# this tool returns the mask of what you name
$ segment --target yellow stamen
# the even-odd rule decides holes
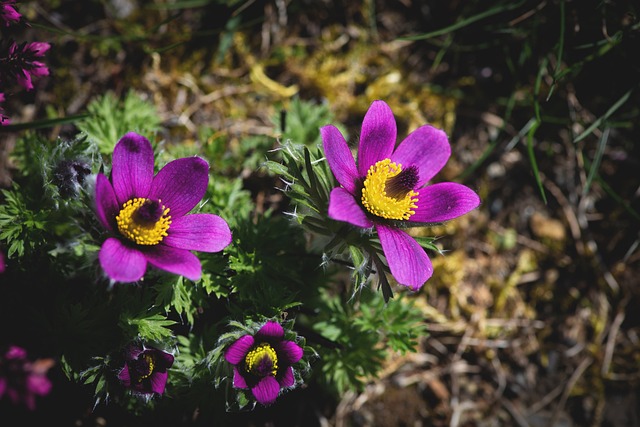
[[[364,183],[361,200],[363,205],[370,213],[383,218],[397,220],[408,220],[415,212],[413,209],[417,208],[418,194],[412,190],[407,190],[406,194],[402,194],[392,197],[386,193],[386,185],[388,180],[398,175],[402,170],[402,165],[390,161],[390,159],[385,159],[376,163],[369,168]]]
[[[153,202],[145,198],[134,198],[122,204],[123,206],[116,218],[118,228],[121,234],[130,240],[140,245],[155,245],[159,243],[168,235],[167,232],[171,223],[171,216],[168,215],[170,209],[164,207],[158,199],[162,210],[161,216],[157,220],[151,221],[143,221],[136,216],[137,211],[147,203]]]
[[[143,357],[144,359],[148,364],[148,370],[146,374],[140,375],[140,376],[138,380],[140,382],[144,379],[150,377],[154,370],[155,366],[155,361],[153,355],[149,354],[145,354]]]
[[[274,377],[276,376],[278,367],[277,363],[278,361],[276,352],[268,343],[262,343],[250,351],[248,353],[245,358],[246,370],[256,375],[261,376],[265,376],[270,373]],[[266,357],[271,364],[271,372],[266,372],[263,371],[266,366],[262,363]]]

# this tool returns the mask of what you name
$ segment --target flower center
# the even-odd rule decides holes
[[[246,370],[257,376],[262,377],[269,375],[276,376],[278,367],[277,364],[277,355],[273,347],[266,343],[261,343],[247,354],[245,358]]]
[[[151,376],[154,370],[155,366],[155,360],[153,354],[145,354],[139,362],[136,368],[136,372],[138,375],[138,383],[145,379]]]
[[[139,245],[155,245],[161,242],[166,235],[172,220],[168,209],[163,206],[160,200],[152,200],[144,198],[134,198],[122,204],[124,205],[116,217],[118,228],[122,235]]]
[[[361,200],[364,207],[371,213],[382,218],[398,220],[407,220],[416,212],[412,209],[417,208],[418,194],[412,190],[418,181],[418,170],[414,165],[403,170],[402,165],[392,162],[387,158],[376,163],[369,168],[364,183]]]

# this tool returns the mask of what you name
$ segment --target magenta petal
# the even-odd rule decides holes
[[[101,266],[109,278],[115,281],[122,282],[134,282],[140,280],[146,271],[147,262],[144,255],[138,250],[125,245],[119,239],[111,237],[107,239],[103,244],[98,255]]]
[[[120,208],[113,188],[107,178],[107,177],[102,174],[97,174],[95,193],[96,210],[97,216],[101,223],[109,230],[113,232],[115,231],[115,220]]]
[[[245,389],[249,388],[244,378],[240,373],[238,369],[234,366],[233,371],[234,371],[233,382],[233,387],[241,389]]]
[[[281,388],[285,388],[292,387],[295,383],[295,379],[292,367],[288,366],[285,370],[282,376],[278,381],[280,385]]]
[[[149,263],[155,267],[172,273],[184,276],[189,279],[195,281],[200,279],[202,272],[200,260],[192,253],[187,250],[170,247],[160,244],[144,250],[144,255]]]
[[[340,131],[333,124],[320,128],[324,151],[330,168],[337,180],[348,192],[353,193],[356,191],[356,183],[358,178],[358,174],[354,158],[348,145]]]
[[[173,219],[168,232],[168,236],[164,237],[163,243],[171,247],[208,252],[219,252],[230,244],[232,237],[228,224],[221,217],[211,214],[192,214]]]
[[[373,222],[368,218],[363,209],[356,201],[353,195],[342,188],[338,187],[331,190],[328,211],[329,217],[335,220],[347,222],[353,225],[364,228],[370,228],[373,226]]]
[[[244,335],[236,340],[225,352],[224,356],[226,361],[233,365],[237,365],[244,359],[251,348],[254,344],[255,341],[252,335]]]
[[[406,137],[391,156],[392,161],[400,164],[405,168],[413,165],[418,168],[418,182],[414,188],[420,188],[430,180],[444,167],[450,156],[451,150],[446,133],[443,131],[428,125],[425,125],[415,130]]]
[[[296,363],[302,358],[303,354],[303,349],[293,341],[283,341],[277,345],[278,355],[285,363],[290,365]]]
[[[259,381],[251,390],[254,396],[258,402],[264,405],[269,405],[275,402],[278,396],[280,389],[280,385],[274,377],[270,376],[266,376]]]
[[[197,157],[192,157],[188,158],[183,158],[172,161],[165,165],[158,173],[153,180],[148,198],[161,200],[163,204],[170,209],[169,214],[174,219],[184,215],[194,208],[198,202],[202,199],[206,191],[208,184],[208,171],[209,167],[206,161]]]
[[[260,329],[255,335],[263,338],[278,339],[282,339],[284,335],[284,331],[280,323],[273,321],[267,321]]]
[[[168,377],[168,372],[154,372],[150,378],[151,386],[151,391],[161,395],[164,393]]]
[[[130,387],[131,383],[131,378],[129,370],[128,365],[125,364],[124,368],[122,369],[118,375],[118,379],[122,382],[125,387]]]
[[[410,287],[414,291],[420,289],[433,273],[433,268],[431,262],[423,248],[410,236],[406,232],[377,223],[376,227],[382,247],[385,256],[392,275],[399,284]]]
[[[134,197],[146,197],[149,191],[153,177],[154,167],[154,156],[152,147],[149,141],[143,136],[133,132],[129,132],[123,136],[115,146],[113,154],[111,177],[115,193],[119,203],[122,204]]]
[[[383,101],[378,100],[372,103],[363,120],[359,144],[358,155],[358,168],[359,176],[365,177],[370,167],[378,161],[383,160],[390,157],[395,146],[397,135],[397,129],[395,119],[389,106]]]
[[[410,217],[410,221],[429,223],[435,223],[449,220],[456,218],[469,212],[479,206],[480,202],[479,196],[472,190],[461,184],[449,182],[445,182],[427,186],[418,191],[418,198],[417,207],[414,214]]]

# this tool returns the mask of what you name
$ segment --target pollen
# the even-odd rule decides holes
[[[155,365],[155,360],[152,354],[145,354],[143,357],[144,361],[147,365],[147,369],[145,373],[141,373],[138,379],[139,382],[143,381],[142,380],[150,377],[154,371]]]
[[[169,214],[169,208],[165,208],[159,199],[157,201],[144,198],[134,198],[122,204],[124,205],[116,217],[117,226],[121,234],[128,239],[139,245],[155,245],[161,242],[166,235],[171,223],[171,217]]]
[[[249,372],[257,376],[262,377],[269,375],[276,376],[278,368],[278,360],[276,352],[268,343],[261,343],[250,351],[248,353],[245,358],[246,371]]]
[[[417,168],[409,167],[403,171],[402,165],[393,162],[389,159],[384,159],[376,163],[369,168],[364,183],[361,200],[364,207],[372,214],[386,219],[399,220],[408,220],[415,212],[418,200],[416,192],[412,188],[418,180]]]

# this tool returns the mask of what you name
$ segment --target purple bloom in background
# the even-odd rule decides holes
[[[0,274],[3,273],[4,273],[6,266],[5,261],[5,257],[3,252],[1,250],[0,253]]]
[[[16,11],[14,4],[15,4],[15,0],[5,0],[0,2],[0,25],[7,27],[19,21],[22,15]]]
[[[476,208],[481,203],[478,195],[467,187],[457,183],[446,182],[425,186],[445,165],[451,152],[447,136],[443,131],[426,124],[411,133],[396,147],[397,127],[392,111],[384,101],[373,101],[363,120],[356,163],[344,137],[333,124],[320,128],[325,154],[329,165],[341,187],[334,188],[330,195],[328,214],[332,219],[343,221],[362,228],[376,228],[392,276],[401,284],[418,291],[434,272],[431,262],[424,250],[410,235],[397,226],[438,223],[458,217]]]
[[[4,115],[4,109],[0,107],[0,126],[9,124],[10,122],[8,117]],[[4,93],[0,93],[0,103],[5,102],[5,97]]]
[[[231,232],[226,222],[216,214],[188,214],[203,197],[208,185],[208,163],[199,157],[177,159],[167,164],[154,177],[154,159],[152,146],[148,140],[139,134],[131,132],[123,136],[114,148],[110,182],[104,174],[98,174],[96,184],[96,205],[99,221],[116,236],[108,238],[103,244],[99,253],[99,261],[106,274],[114,281],[133,282],[142,278],[149,263],[158,268],[196,280],[200,279],[202,271],[200,261],[191,251],[219,252],[231,243]]]
[[[50,381],[46,376],[48,370],[53,366],[54,362],[52,359],[39,359],[32,362],[28,359],[26,350],[18,346],[11,346],[3,356],[0,356],[0,399],[6,396],[10,399],[13,404],[23,404],[30,410],[35,410],[36,406],[36,396],[45,396],[51,391],[52,385]]]
[[[171,354],[154,348],[135,345],[129,347],[125,356],[125,365],[118,375],[118,377],[124,386],[136,392],[144,394],[150,394],[154,393],[162,395],[164,392],[168,377],[168,370],[173,364],[175,357]]]
[[[281,325],[274,321],[268,321],[253,335],[245,335],[236,340],[225,352],[225,360],[234,366],[233,386],[242,389],[251,389],[252,394],[259,403],[266,405],[272,404],[278,396],[281,390],[296,385],[292,365],[300,360],[303,354],[303,349],[294,342],[284,340],[284,331]]]
[[[19,45],[14,42],[9,46],[8,56],[6,60],[7,74],[13,76],[17,82],[27,90],[33,90],[32,77],[39,77],[49,75],[49,70],[44,63],[37,59],[43,57],[50,47],[50,43],[42,42],[23,43]]]

